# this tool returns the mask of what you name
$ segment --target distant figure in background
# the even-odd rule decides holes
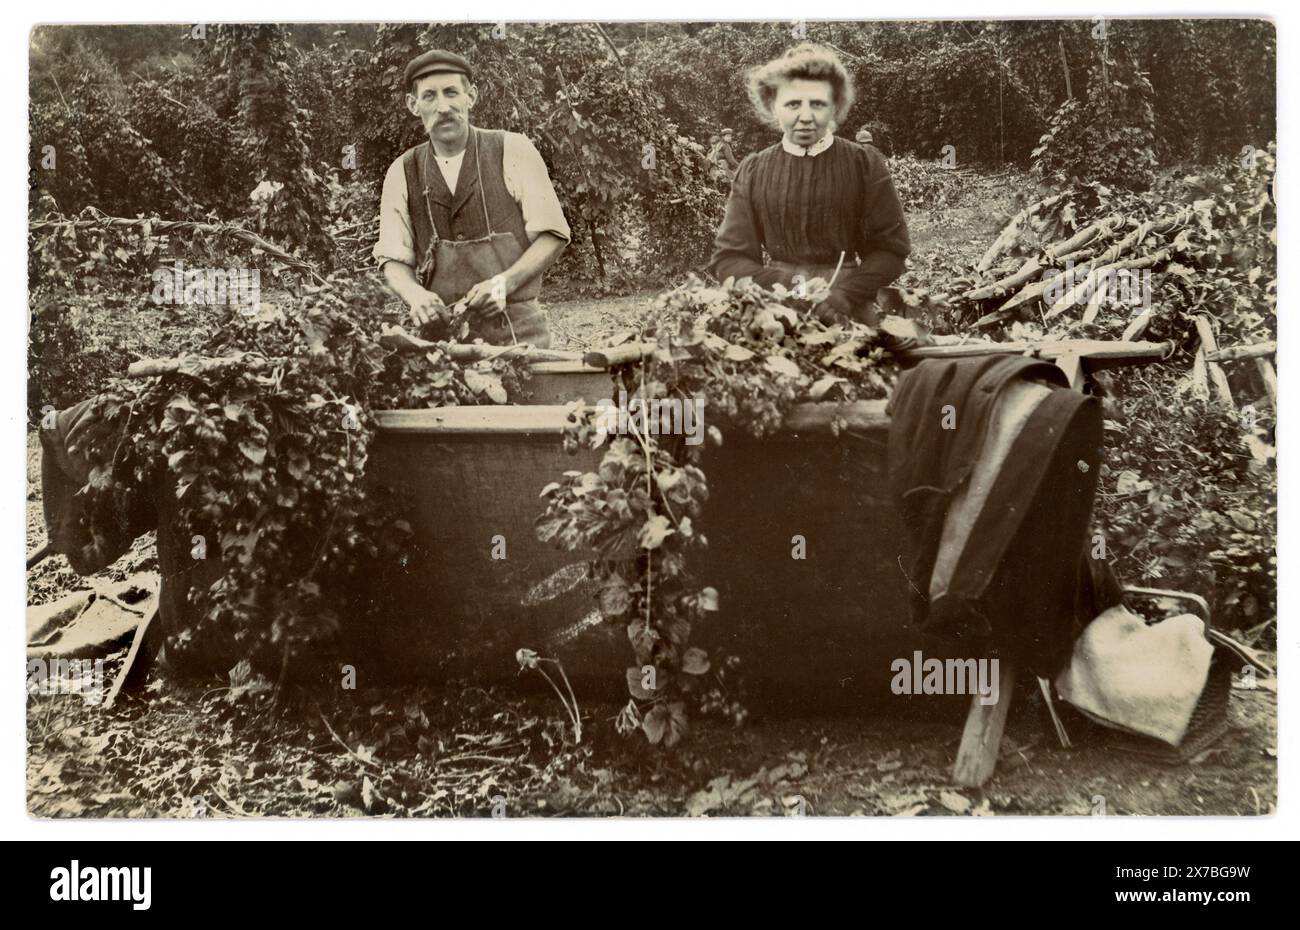
[[[710,166],[716,169],[718,162],[718,156],[721,143],[721,136],[715,133],[709,137],[709,146],[706,156],[706,160]]]
[[[860,144],[871,144],[873,141],[873,135],[864,125],[857,133],[854,140]]]
[[[724,171],[726,177],[729,182],[733,179],[740,163],[735,156],[732,145],[734,136],[733,130],[727,128],[722,131],[721,142],[717,155],[717,161]]]
[[[759,116],[783,134],[776,144],[746,157],[737,171],[708,270],[719,280],[749,277],[762,286],[796,286],[796,275],[833,281],[830,295],[816,310],[827,322],[844,315],[874,326],[876,320],[875,293],[901,275],[911,247],[903,211],[883,155],[877,149],[837,140],[832,130],[853,104],[854,89],[844,65],[830,49],[806,43],[749,73],[749,94]],[[772,261],[764,265],[764,250]]]

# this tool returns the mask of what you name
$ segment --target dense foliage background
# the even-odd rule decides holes
[[[806,38],[839,51],[858,84],[858,99],[840,131],[847,135],[868,124],[882,151],[955,165],[1031,163],[1045,177],[1144,186],[1157,166],[1197,163],[1265,146],[1274,137],[1276,40],[1273,25],[1262,20],[1075,21],[1010,22],[538,24],[40,27],[32,35],[31,86],[32,212],[72,215],[92,205],[111,215],[238,219],[324,265],[367,263],[381,178],[391,161],[421,138],[418,122],[403,108],[401,76],[405,63],[427,47],[455,48],[471,58],[481,95],[474,122],[528,134],[545,157],[576,237],[552,277],[569,290],[662,286],[705,261],[724,191],[704,160],[710,134],[724,127],[735,129],[740,156],[774,141],[746,100],[744,72]],[[268,202],[249,199],[262,182],[284,185]]]

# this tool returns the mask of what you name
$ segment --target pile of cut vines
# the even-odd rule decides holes
[[[403,559],[411,532],[396,499],[364,481],[376,410],[499,403],[527,377],[527,368],[517,360],[498,359],[461,365],[438,347],[420,352],[395,352],[378,341],[385,325],[402,322],[397,311],[383,311],[387,296],[372,281],[333,279],[283,307],[264,304],[254,316],[233,311],[199,356],[183,357],[160,377],[115,379],[91,401],[69,445],[92,463],[88,482],[82,489],[91,534],[105,536],[124,515],[165,495],[175,495],[178,525],[168,529],[196,542],[196,558],[221,558],[222,574],[215,584],[190,588],[192,627],[179,631],[168,645],[182,661],[189,655],[243,655],[258,671],[281,677],[323,658],[340,627],[340,611],[363,608],[356,595],[360,581]]]

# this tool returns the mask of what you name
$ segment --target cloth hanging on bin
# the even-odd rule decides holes
[[[1063,373],[1054,364],[1012,355],[948,360],[927,360],[903,375],[890,402],[889,452],[891,492],[901,511],[904,534],[900,565],[907,576],[913,623],[923,631],[1008,652],[1038,675],[1051,675],[1068,660],[1075,637],[1098,612],[1119,601],[1120,590],[1104,559],[1089,559],[1088,534],[1103,432],[1100,405],[1094,398],[1069,390]],[[978,513],[955,513],[971,500],[973,476],[980,479]],[[988,455],[1002,459],[995,469],[978,467]],[[963,521],[965,533],[953,533],[951,518]]]

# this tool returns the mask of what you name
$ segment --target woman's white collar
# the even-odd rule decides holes
[[[784,151],[796,157],[815,156],[828,149],[835,139],[834,132],[828,131],[826,135],[811,146],[804,147],[793,144],[783,136],[782,145]]]

